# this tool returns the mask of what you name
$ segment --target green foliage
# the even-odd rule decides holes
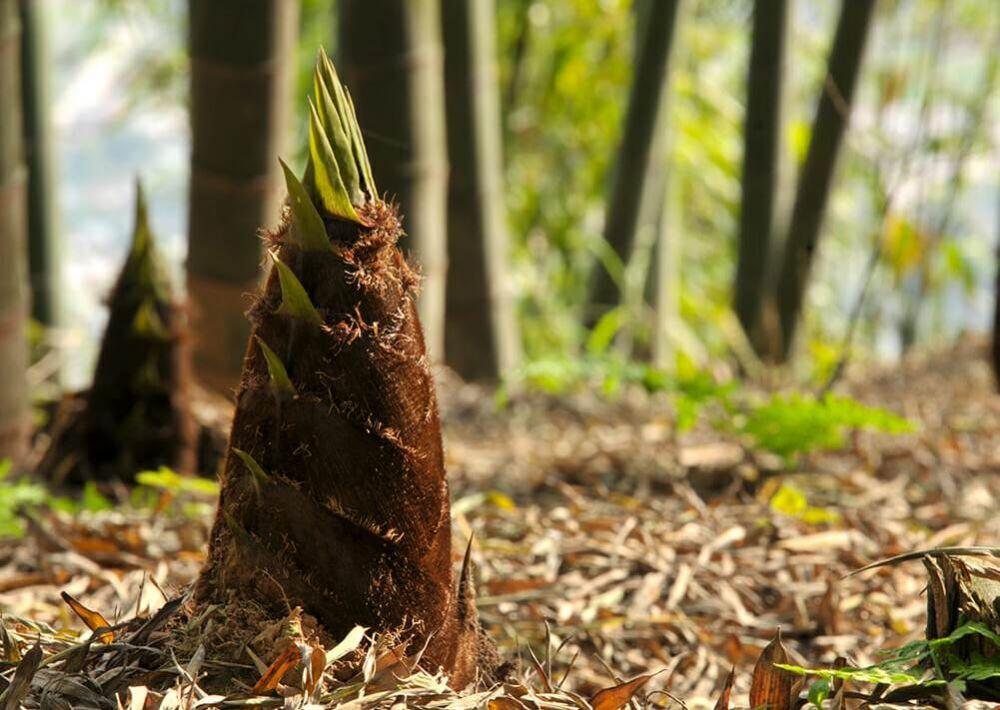
[[[157,490],[176,494],[191,494],[206,497],[213,497],[218,495],[220,488],[219,483],[213,479],[202,478],[194,476],[182,476],[168,467],[162,466],[156,470],[149,470],[138,472],[135,479],[138,484]]]
[[[310,99],[309,132],[309,158],[303,182],[320,208],[333,217],[362,224],[363,220],[357,214],[354,206],[378,197],[367,153],[350,96],[341,83],[332,63],[321,49],[315,66],[313,95]]]
[[[824,678],[820,678],[810,685],[807,696],[808,700],[812,705],[821,710],[823,706],[823,702],[830,696],[832,688],[831,680]]]
[[[843,447],[845,434],[848,430],[865,429],[897,434],[912,431],[912,423],[884,409],[866,406],[850,398],[829,395],[819,400],[806,394],[773,395],[765,404],[750,408],[739,430],[751,439],[757,447],[790,461],[800,454],[812,451],[837,449]]]
[[[38,508],[47,508],[74,515],[83,512],[96,512],[108,510],[113,507],[112,503],[98,491],[97,487],[93,482],[86,484],[79,500],[55,495],[43,484],[30,478],[12,476],[12,465],[8,459],[0,460],[0,538],[20,538],[24,533],[23,514]]]
[[[967,622],[962,624],[946,637],[930,640],[915,641],[887,654],[886,659],[875,665],[859,668],[825,669],[786,664],[775,664],[780,668],[802,676],[814,676],[827,681],[838,679],[869,684],[912,685],[926,687],[939,686],[949,682],[979,681],[1000,677],[1000,636],[981,622]],[[967,657],[960,656],[954,649],[956,643],[969,636],[979,636],[998,650],[987,657],[978,651]],[[810,688],[810,701],[814,692]]]
[[[663,392],[673,400],[677,431],[690,430],[703,415],[718,430],[746,438],[759,450],[775,454],[791,466],[800,454],[843,448],[847,432],[860,429],[899,434],[913,431],[913,425],[907,420],[885,409],[867,406],[851,398],[828,395],[821,399],[803,393],[775,394],[760,403],[735,380],[720,381],[710,373],[696,368],[682,360],[676,372],[671,374],[650,365],[606,354],[574,359],[548,359],[529,362],[511,376],[498,393],[499,404],[506,402],[509,388],[519,386],[553,395],[561,395],[586,387],[598,388],[605,396],[615,396],[623,386],[638,386],[650,393]],[[789,487],[773,503],[778,511],[800,518],[809,523],[831,522],[826,511],[812,508]]]

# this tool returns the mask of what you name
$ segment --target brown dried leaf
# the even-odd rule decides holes
[[[0,696],[0,710],[18,710],[21,706],[21,701],[27,693],[31,686],[31,682],[35,675],[42,659],[43,653],[40,645],[36,643],[25,655],[17,667],[13,678],[9,686]]]
[[[326,654],[323,648],[319,646],[313,646],[309,653],[309,672],[307,676],[305,687],[307,694],[312,694],[321,681],[323,673],[326,667]]]
[[[749,696],[749,703],[752,708],[766,707],[770,710],[789,710],[792,706],[792,688],[793,676],[788,672],[774,667],[775,663],[787,664],[789,660],[786,650],[781,642],[780,627],[776,632],[774,639],[764,648],[754,668]]]
[[[637,692],[652,678],[654,674],[645,674],[615,686],[600,690],[591,698],[591,704],[595,710],[618,710],[626,705]]]
[[[64,591],[60,593],[62,598],[91,631],[96,631],[100,629],[108,629],[97,635],[97,640],[101,643],[112,643],[115,639],[115,633],[109,629],[110,623],[100,613],[90,609],[85,606],[66,592]]]
[[[735,676],[735,666],[733,666],[730,671],[727,677],[721,693],[715,706],[715,710],[729,710],[731,693]]]
[[[488,710],[524,710],[524,705],[514,698],[507,696],[499,696],[489,701],[487,705]]]
[[[252,689],[251,693],[259,695],[273,691],[277,686],[284,675],[300,661],[300,654],[296,645],[290,645],[269,667]]]

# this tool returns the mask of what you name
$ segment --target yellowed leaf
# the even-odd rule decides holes
[[[115,639],[115,633],[109,628],[111,625],[100,613],[90,609],[64,591],[60,593],[62,598],[91,631],[96,631],[99,629],[107,629],[97,636],[98,641],[102,643],[112,643]]]
[[[290,645],[269,667],[252,689],[252,693],[258,695],[270,692],[274,690],[284,675],[298,663],[300,659],[300,654],[296,646]]]

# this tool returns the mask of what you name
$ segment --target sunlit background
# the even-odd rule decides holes
[[[824,372],[836,358],[869,268],[875,268],[861,308],[855,346],[891,359],[914,345],[950,340],[965,330],[985,330],[992,315],[994,249],[998,236],[1000,113],[996,86],[1000,20],[994,0],[897,0],[880,4],[837,177],[808,304],[802,361],[807,375]],[[525,352],[532,361],[601,355],[613,338],[584,330],[580,316],[595,258],[628,282],[629,277],[601,245],[604,210],[633,68],[633,20],[628,0],[507,0],[498,4],[507,216],[513,240],[513,267]],[[74,353],[67,376],[73,386],[85,383],[104,319],[102,302],[128,242],[134,176],[141,174],[148,189],[153,223],[180,285],[186,238],[188,153],[186,3],[181,1],[44,0],[51,55],[55,63],[52,114],[57,145],[62,324]],[[732,345],[731,293],[740,195],[742,137],[750,0],[695,0],[685,3],[671,67],[668,145],[662,147],[672,182],[668,239],[677,240],[682,254],[679,356],[700,365]],[[795,1],[789,50],[783,185],[787,195],[804,152],[837,10],[835,2]],[[334,0],[302,0],[296,108],[303,107],[314,49],[323,44],[335,55]],[[649,235],[633,261],[631,322],[614,324],[635,333],[629,350],[642,349],[652,317],[642,302],[642,257]],[[304,135],[289,136],[300,168]]]

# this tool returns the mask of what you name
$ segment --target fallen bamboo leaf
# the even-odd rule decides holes
[[[792,687],[793,677],[789,672],[775,667],[776,663],[786,664],[790,661],[781,640],[780,626],[774,638],[762,651],[754,668],[749,695],[749,703],[752,708],[766,707],[770,710],[789,710],[792,706]]]
[[[314,646],[306,649],[307,651],[308,663],[306,677],[304,685],[306,693],[310,696],[321,683],[323,674],[327,666],[326,655],[322,647],[318,646]]]
[[[360,626],[355,626],[335,647],[326,653],[326,661],[327,665],[332,663],[355,651],[359,647],[365,636],[366,627]]]
[[[8,662],[15,663],[20,661],[22,657],[19,648],[7,629],[2,617],[0,617],[0,642],[2,642],[2,659]]]
[[[9,686],[0,696],[0,710],[18,710],[21,706],[21,701],[27,693],[31,686],[31,682],[41,662],[43,653],[40,645],[36,643],[25,655],[17,667],[13,678]]]
[[[524,710],[525,706],[516,699],[506,696],[501,696],[490,700],[489,699],[487,706],[488,710]]]
[[[729,710],[731,693],[735,676],[735,666],[733,666],[730,671],[727,677],[717,702],[715,705],[715,710]]]
[[[281,680],[284,675],[300,661],[300,653],[296,646],[291,645],[269,666],[267,670],[253,687],[251,693],[259,695],[273,691]]]
[[[91,610],[63,590],[61,593],[62,598],[85,624],[92,631],[97,631],[101,629],[107,629],[96,636],[99,643],[112,643],[115,639],[115,634],[110,628],[110,623],[98,612]]]
[[[626,705],[639,690],[648,683],[654,674],[645,674],[615,686],[600,690],[591,698],[591,704],[595,710],[618,710]]]

